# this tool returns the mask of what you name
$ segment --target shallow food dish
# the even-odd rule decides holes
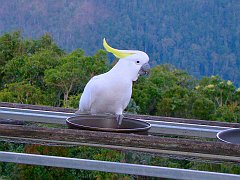
[[[230,129],[222,131],[218,133],[217,134],[217,138],[222,141],[228,143],[235,144],[239,144],[240,146],[240,128],[236,128],[238,129]]]
[[[147,122],[131,118],[127,118],[123,117],[122,123],[118,128],[117,122],[115,116],[101,115],[80,115],[78,116],[70,117],[66,119],[66,122],[69,128],[77,129],[81,129],[98,131],[113,132],[126,133],[147,134],[149,129],[151,128],[151,125]]]

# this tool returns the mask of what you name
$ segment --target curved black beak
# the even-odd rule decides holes
[[[144,63],[138,73],[140,75],[148,75],[150,72],[150,67],[149,63],[145,63],[145,65]]]

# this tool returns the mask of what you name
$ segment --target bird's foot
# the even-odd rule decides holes
[[[82,111],[79,109],[75,112],[75,115],[91,115],[90,112],[86,112]]]
[[[82,113],[80,109],[79,109],[74,113],[77,115],[83,114]]]
[[[117,124],[118,129],[121,125],[122,123],[122,121],[124,117],[122,114],[117,114],[116,116]]]

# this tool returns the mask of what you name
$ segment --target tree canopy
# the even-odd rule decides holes
[[[98,50],[93,56],[86,56],[83,50],[77,48],[70,53],[63,51],[55,44],[51,37],[47,34],[36,40],[24,39],[19,32],[3,34],[0,38],[0,44],[8,44],[0,46],[0,51],[3,57],[0,72],[1,76],[0,97],[0,101],[22,103],[68,107],[77,108],[80,96],[87,82],[94,76],[108,71],[113,66],[109,62],[106,51],[102,50]],[[166,64],[153,67],[148,77],[140,77],[138,81],[134,83],[132,98],[127,110],[128,112],[154,115],[216,120],[223,121],[236,122],[240,122],[240,89],[236,87],[230,80],[224,80],[218,76],[204,77],[198,80],[184,71],[176,68],[172,65]]]

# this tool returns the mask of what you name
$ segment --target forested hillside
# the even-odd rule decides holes
[[[102,48],[102,40],[105,36],[112,46],[122,49],[137,49],[146,51],[150,56],[152,65],[167,63],[173,64],[176,67],[186,70],[195,77],[217,75],[233,82],[239,85],[240,79],[240,0],[177,0],[173,1],[165,0],[121,0],[117,1],[109,0],[61,0],[57,1],[39,0],[9,1],[1,0],[0,19],[0,33],[9,32],[17,29],[22,31],[25,37],[38,38],[47,32],[51,34],[61,48],[65,49],[69,52],[77,48],[85,49],[86,54],[93,55],[98,49]]]

